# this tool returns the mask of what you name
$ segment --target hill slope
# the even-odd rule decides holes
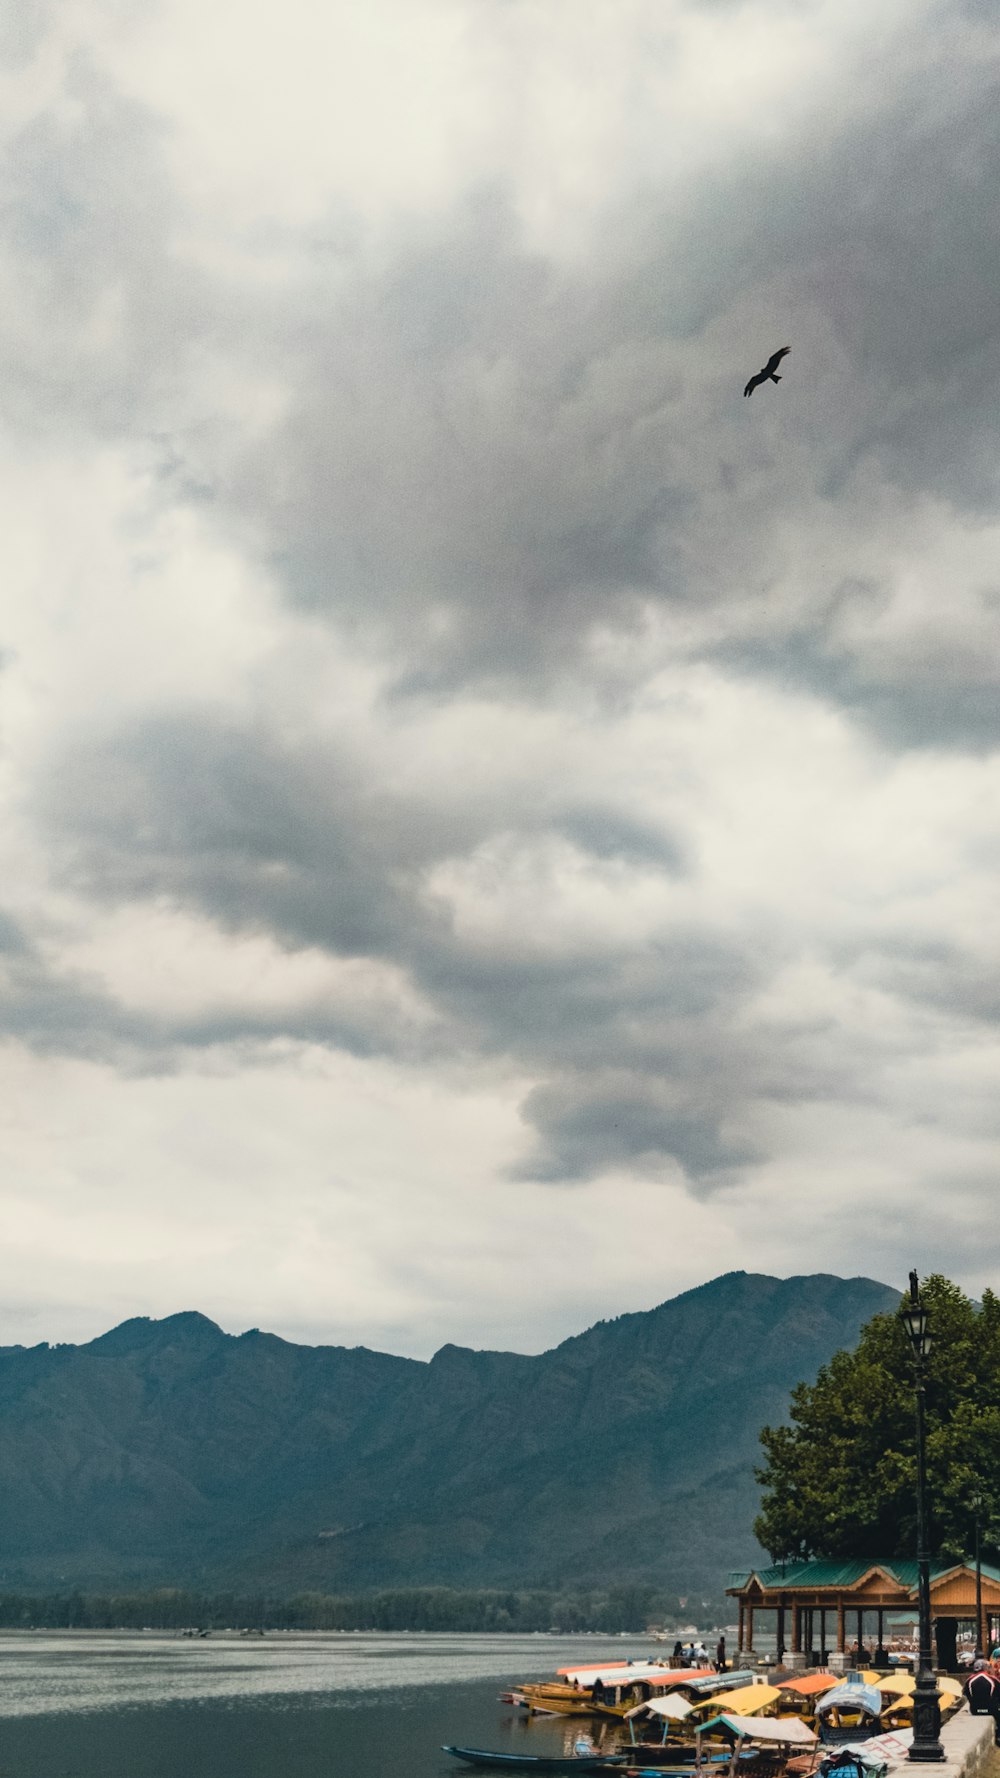
[[[428,1364],[358,1349],[301,1347],[257,1331],[231,1337],[198,1313],[129,1321],[87,1345],[0,1349],[0,1575],[6,1584],[138,1585],[157,1581],[356,1591],[373,1585],[573,1583],[626,1578],[657,1579],[679,1588],[717,1588],[723,1571],[752,1557],[758,1427],[785,1414],[790,1386],[808,1377],[874,1313],[896,1304],[899,1294],[876,1281],[817,1276],[784,1280],[735,1272],[644,1312],[604,1322],[536,1357],[444,1347]]]

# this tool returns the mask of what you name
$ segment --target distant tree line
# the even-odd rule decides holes
[[[697,1621],[714,1623],[725,1608],[722,1601],[683,1600],[641,1583],[578,1591],[534,1590],[460,1590],[443,1587],[397,1589],[345,1596],[308,1591],[285,1599],[225,1592],[214,1594],[171,1588],[112,1594],[82,1592],[40,1595],[0,1592],[0,1628],[56,1629],[275,1630],[495,1632],[528,1633],[537,1631],[637,1633],[652,1625]]]

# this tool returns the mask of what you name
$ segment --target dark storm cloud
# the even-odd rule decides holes
[[[623,200],[606,258],[562,264],[525,250],[515,213],[499,190],[470,197],[458,214],[400,235],[390,260],[339,260],[331,280],[317,263],[271,336],[271,353],[290,397],[280,425],[246,451],[236,442],[211,481],[222,513],[254,518],[291,599],[370,635],[398,664],[400,689],[444,696],[455,682],[524,679],[573,667],[593,625],[637,625],[645,605],[694,612],[764,600],[777,579],[794,585],[803,615],[767,636],[785,671],[839,702],[898,746],[918,739],[995,742],[998,674],[955,655],[944,679],[936,640],[916,651],[844,643],[835,630],[838,582],[857,573],[852,540],[879,547],[930,497],[972,518],[995,510],[1000,456],[1000,236],[991,221],[1000,167],[996,46],[942,14],[939,45],[899,46],[899,61],[871,92],[852,93],[845,121],[812,112],[794,139],[697,180],[667,207],[651,195]],[[774,334],[794,341],[781,392],[767,388],[744,411],[738,393]],[[838,515],[841,542],[835,562],[811,560],[810,532]],[[743,614],[731,646],[757,664]],[[799,528],[796,558],[777,546]]]
[[[556,1182],[592,1177],[610,1168],[632,1167],[655,1174],[667,1162],[674,1162],[695,1186],[723,1175],[738,1166],[763,1158],[745,1136],[727,1141],[721,1127],[722,1117],[716,1091],[706,1092],[699,1104],[675,1081],[654,1080],[621,1071],[609,1079],[602,1073],[535,1089],[527,1096],[523,1112],[541,1136],[540,1152],[523,1167],[521,1176]]]
[[[82,64],[73,69],[74,123],[42,115],[15,141],[8,180],[14,263],[50,320],[45,360],[15,361],[14,401],[79,412],[108,432],[147,433],[169,490],[210,503],[224,529],[256,537],[291,600],[367,636],[396,663],[401,690],[444,696],[455,682],[518,680],[573,668],[592,626],[637,625],[645,606],[692,611],[761,600],[777,580],[793,580],[808,610],[805,631],[792,626],[784,665],[904,745],[919,726],[921,663],[875,646],[860,660],[829,634],[835,581],[856,571],[848,545],[830,567],[810,561],[809,531],[836,510],[844,537],[875,538],[908,522],[908,504],[932,496],[972,515],[994,510],[1000,425],[992,392],[1000,375],[1000,240],[991,222],[1000,162],[996,42],[955,9],[940,8],[934,34],[900,35],[841,92],[835,85],[770,147],[762,143],[669,194],[625,192],[589,260],[530,250],[502,179],[433,221],[401,223],[387,248],[371,252],[357,227],[320,229],[279,298],[225,289],[169,249],[181,216],[163,171],[161,131]],[[282,418],[249,441],[219,413],[198,412],[185,383],[199,362],[273,376],[283,391]],[[959,666],[950,685],[925,697],[929,732],[991,735],[992,675],[967,685]],[[743,407],[738,393],[774,330],[795,340],[784,383]],[[777,549],[777,537],[799,523],[803,534],[793,565]],[[115,291],[114,329],[95,328],[95,311]]]
[[[706,654],[737,675],[751,679],[767,678],[779,685],[804,687],[874,732],[890,750],[943,748],[990,755],[1000,743],[1000,655],[984,652],[982,631],[956,637],[947,586],[942,584],[940,620],[917,649],[895,649],[881,621],[888,603],[888,587],[851,584],[834,590],[830,598],[798,626],[789,625],[778,635],[763,639],[729,640],[706,649]],[[837,615],[848,609],[861,620],[850,641],[838,633]],[[988,637],[995,624],[988,589],[977,591]]]
[[[275,1040],[322,1045],[362,1057],[387,1055],[418,1060],[434,1052],[435,1032],[431,1020],[415,1029],[396,1006],[391,1012],[360,999],[332,1007],[327,996],[317,995],[313,1003],[279,1006],[268,1012],[245,1006],[230,1014],[218,1009],[186,1016],[132,1008],[110,993],[94,974],[66,966],[28,937],[19,924],[0,914],[0,1038],[16,1040],[37,1054],[107,1062],[129,1075],[170,1074],[184,1067],[187,1053],[231,1045],[250,1057],[264,1055]]]
[[[506,1057],[553,1083],[531,1095],[524,1110],[542,1137],[541,1172],[553,1178],[579,1174],[584,1141],[600,1126],[587,1174],[615,1160],[629,1166],[656,1149],[701,1174],[731,1163],[738,1150],[719,1133],[726,1076],[738,1101],[747,1080],[746,1058],[726,1032],[734,1008],[760,980],[760,955],[693,929],[663,938],[556,955],[522,947],[518,935],[484,946],[456,931],[444,907],[423,891],[425,872],[490,837],[502,812],[495,803],[443,817],[433,794],[401,801],[364,778],[359,767],[330,752],[299,752],[256,734],[188,714],[181,720],[144,725],[107,746],[78,744],[47,786],[47,811],[67,884],[112,904],[148,898],[196,911],[231,931],[274,933],[284,945],[371,956],[403,969],[435,1014],[419,1031],[401,1028],[396,1014],[297,1012],[265,1020],[254,1014],[131,1023],[135,1044],[159,1053],[173,1045],[261,1039],[279,1034],[369,1053]],[[668,837],[618,816],[601,825],[601,810],[571,805],[547,827],[544,811],[532,811],[520,832],[523,841],[573,829],[598,861],[628,857],[675,877],[679,853]],[[614,1091],[607,1088],[609,1055],[617,1059]]]
[[[538,1141],[519,1173],[554,1181],[592,1176],[610,1167],[653,1171],[675,1163],[699,1192],[709,1191],[762,1152],[749,1132],[756,1104],[877,1098],[881,1068],[899,1058],[899,1042],[870,1034],[844,1047],[842,1030],[793,1018],[758,1027],[747,1010],[795,950],[776,927],[727,938],[693,925],[657,935],[548,949],[515,930],[486,943],[457,929],[442,902],[424,891],[428,871],[458,856],[469,857],[514,811],[490,799],[444,815],[433,787],[403,799],[389,793],[343,752],[298,747],[188,711],[183,720],[142,724],[109,745],[77,744],[48,785],[45,807],[68,884],[112,905],[148,898],[199,914],[233,932],[273,934],[283,945],[370,956],[403,971],[434,1016],[409,1027],[391,1010],[314,1007],[263,1016],[251,1010],[184,1021],[106,1018],[118,1041],[136,1045],[136,1066],[169,1066],[172,1048],[284,1037],[432,1063],[447,1055],[503,1059],[538,1081],[521,1108]],[[624,841],[645,867],[676,877],[675,849],[609,821],[607,841],[590,855],[620,857]],[[536,811],[520,831],[523,844],[580,820],[573,802],[548,828]],[[107,1053],[108,1035],[91,1008],[89,1029],[95,1053]],[[585,817],[599,829],[599,811]]]
[[[148,1052],[153,1035],[147,1022],[118,1007],[97,983],[54,967],[21,924],[0,912],[0,1037],[17,1039],[41,1054],[116,1056],[124,1060],[128,1055]]]

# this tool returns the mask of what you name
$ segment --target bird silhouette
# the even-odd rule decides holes
[[[781,380],[776,368],[786,354],[790,353],[790,348],[784,347],[774,353],[764,368],[749,380],[744,390],[744,397],[749,397],[755,388],[765,381],[770,380],[776,383]]]

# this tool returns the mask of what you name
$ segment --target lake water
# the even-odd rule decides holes
[[[554,1754],[570,1751],[573,1730],[565,1719],[532,1719],[498,1702],[498,1693],[518,1679],[551,1678],[560,1665],[651,1655],[648,1639],[397,1635],[285,1636],[194,1641],[161,1634],[38,1633],[0,1636],[0,1778],[429,1778],[471,1778],[471,1771],[441,1753],[442,1742]]]

